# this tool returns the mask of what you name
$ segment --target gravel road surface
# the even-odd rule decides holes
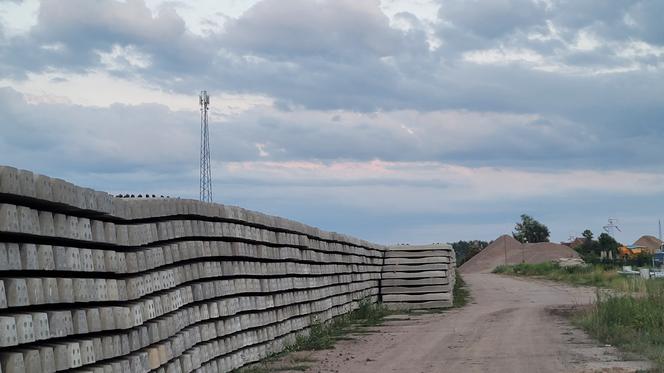
[[[579,288],[538,280],[514,278],[492,274],[471,273],[463,276],[471,289],[473,301],[464,308],[450,310],[443,313],[396,316],[377,329],[377,333],[359,336],[352,340],[340,341],[333,350],[297,353],[297,360],[315,360],[306,372],[372,373],[377,372],[530,372],[629,372],[650,367],[647,362],[626,358],[612,347],[602,345],[592,340],[583,332],[571,326],[561,314],[572,307],[590,304],[594,298],[594,290],[587,288]]]

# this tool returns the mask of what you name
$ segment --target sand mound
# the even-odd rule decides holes
[[[540,263],[562,258],[578,258],[579,256],[574,250],[569,247],[560,244],[552,243],[544,243],[522,244],[511,236],[507,235],[503,235],[490,244],[490,245],[460,267],[461,273],[469,273],[490,272],[497,266],[502,264],[535,263]]]
[[[636,246],[642,246],[648,248],[649,251],[653,252],[658,251],[662,244],[662,240],[661,242],[658,238],[649,235],[645,235],[640,238],[633,244]]]

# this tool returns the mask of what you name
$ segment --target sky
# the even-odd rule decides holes
[[[563,241],[590,228],[597,236],[609,218],[617,219],[622,232],[615,234],[619,241],[630,244],[643,234],[658,235],[658,220],[664,217],[664,4],[661,0],[207,0],[201,1],[145,0],[0,0],[0,162],[112,193],[154,194],[198,198],[200,129],[198,93],[206,89],[211,96],[210,133],[214,201],[273,214],[380,243],[425,243],[477,239],[490,240],[512,231],[521,214],[529,214],[550,227],[553,241]]]

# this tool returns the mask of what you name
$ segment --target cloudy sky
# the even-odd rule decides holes
[[[491,239],[512,229],[521,213],[529,213],[551,227],[553,240],[561,241],[588,228],[599,233],[609,217],[618,218],[623,231],[616,238],[629,244],[643,234],[657,235],[659,218],[664,218],[664,4],[661,0],[217,0],[196,1],[150,0],[0,0],[0,162],[114,193],[148,193],[198,197],[199,118],[198,93],[205,88],[211,95],[211,145],[214,200],[282,216],[382,243],[405,242],[423,243],[470,239]]]

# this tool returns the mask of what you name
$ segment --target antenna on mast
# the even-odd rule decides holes
[[[212,202],[211,187],[211,175],[210,152],[209,141],[208,118],[208,114],[210,99],[206,90],[200,92],[199,98],[201,117],[201,134],[200,157],[200,162],[199,201]]]

